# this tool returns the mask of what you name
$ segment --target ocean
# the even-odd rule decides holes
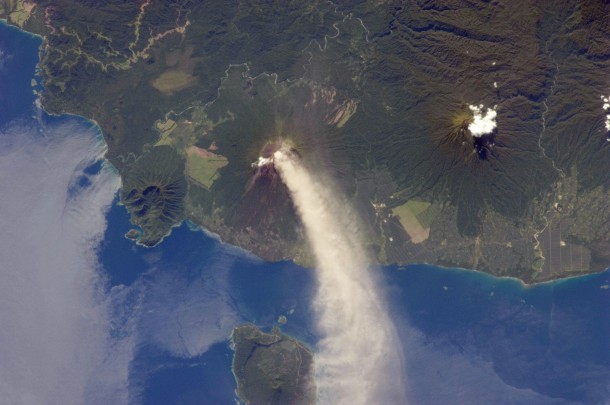
[[[269,263],[222,241],[187,222],[178,227],[156,248],[139,247],[123,236],[131,227],[128,214],[115,195],[104,215],[105,223],[93,250],[98,264],[93,266],[101,286],[98,299],[106,304],[102,331],[106,354],[90,370],[84,390],[90,401],[108,396],[101,391],[121,385],[127,402],[146,404],[234,404],[237,400],[231,366],[230,334],[233,327],[249,321],[266,330],[278,325],[278,317],[284,315],[288,320],[280,329],[315,349],[317,338],[310,303],[316,287],[312,271],[289,262]],[[610,271],[528,286],[513,279],[499,278],[475,271],[416,264],[380,267],[384,290],[403,348],[387,348],[389,355],[403,355],[407,381],[395,381],[406,386],[411,404],[477,403],[502,404],[601,404],[610,402]],[[41,124],[37,114],[42,114],[44,122],[58,125],[72,117],[51,117],[36,109],[30,81],[35,75],[40,39],[0,22],[0,160],[12,141],[10,128],[18,124],[33,128]],[[105,364],[120,351],[126,370],[125,380],[114,385],[98,383],[107,379]],[[99,158],[78,169],[85,179],[105,171],[107,176],[117,176]],[[71,185],[84,190],[91,185],[86,180]],[[0,384],[0,397],[8,397],[7,388]],[[7,363],[0,365],[5,373],[14,372]],[[92,124],[82,119],[77,124],[86,129]],[[6,350],[18,351],[22,348],[8,346]],[[69,191],[57,189],[58,196]],[[12,191],[0,189],[0,195]]]

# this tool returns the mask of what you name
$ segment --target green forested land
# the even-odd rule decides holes
[[[608,195],[610,162],[600,95],[609,93],[606,78],[610,62],[609,4],[600,0],[548,2],[500,1],[473,4],[464,0],[417,2],[341,1],[337,3],[290,1],[148,1],[144,2],[65,0],[41,0],[24,18],[22,2],[5,1],[0,7],[1,17],[45,36],[40,66],[44,87],[42,103],[50,113],[75,113],[97,121],[109,146],[107,156],[120,172],[125,187],[121,195],[146,245],[154,245],[177,223],[187,217],[219,234],[225,239],[270,259],[288,258],[303,250],[298,221],[285,189],[273,171],[261,173],[250,167],[267,144],[289,138],[309,166],[333,178],[358,209],[374,249],[387,262],[423,261],[470,267],[533,281],[564,276],[562,263],[540,273],[539,259],[553,254],[536,250],[537,241],[559,226],[559,238],[587,251],[591,261],[582,272],[610,263],[607,209],[589,232],[577,226],[558,225],[583,221],[587,213],[562,203],[568,183],[577,182],[577,196]],[[413,247],[403,230],[391,215],[391,210],[412,199],[430,202],[434,210],[417,218],[431,227],[428,241]],[[497,130],[487,138],[477,141],[465,129],[471,103],[497,108]],[[191,145],[226,158],[226,165],[207,166],[187,160]],[[177,124],[160,142],[162,125],[169,120]],[[218,171],[207,181],[200,177],[213,169]]]

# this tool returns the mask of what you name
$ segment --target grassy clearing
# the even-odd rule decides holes
[[[156,124],[156,128],[160,131],[161,137],[155,146],[166,145],[171,145],[170,135],[172,131],[176,128],[176,121],[169,119],[163,122],[159,121]]]
[[[30,16],[35,6],[34,2],[30,3],[26,3],[22,0],[6,0],[0,3],[0,18],[6,18],[9,22],[14,24],[22,28]]]
[[[420,243],[424,241],[429,237],[430,229],[429,219],[427,217],[424,223],[419,219],[427,211],[431,204],[423,201],[410,200],[398,207],[391,209],[394,215],[398,216],[401,224],[410,237],[413,243]]]
[[[192,179],[208,189],[212,186],[213,182],[219,177],[218,170],[228,164],[228,160],[226,157],[209,152],[193,146],[187,149],[187,175]]]
[[[179,70],[168,70],[163,73],[156,79],[152,82],[152,86],[165,95],[169,95],[192,86],[197,83],[197,78],[189,73]]]

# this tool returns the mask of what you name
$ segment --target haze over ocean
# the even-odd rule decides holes
[[[288,318],[282,330],[315,348],[319,341],[311,308],[316,286],[313,272],[289,262],[268,263],[183,223],[157,248],[145,249],[122,237],[131,228],[126,211],[116,200],[117,178],[99,159],[103,150],[97,129],[87,121],[73,117],[49,117],[37,109],[30,85],[41,40],[0,23],[0,190],[2,234],[0,249],[0,377],[0,397],[32,402],[42,397],[66,404],[140,403],[145,404],[188,403],[235,404],[235,384],[231,371],[230,332],[235,325],[249,321],[268,331],[282,314]],[[497,278],[479,272],[422,265],[381,267],[378,281],[387,298],[388,312],[403,346],[409,402],[431,404],[464,403],[515,404],[597,404],[610,402],[610,317],[610,271],[527,287],[512,279]],[[67,374],[53,373],[54,369],[68,370]]]

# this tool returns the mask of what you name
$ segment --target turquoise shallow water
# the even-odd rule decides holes
[[[403,267],[390,266],[381,269],[391,314],[402,342],[406,373],[405,384],[413,403],[437,404],[454,403],[526,404],[600,404],[610,402],[610,306],[610,271],[528,287],[515,280],[497,278],[478,272],[422,265]],[[125,210],[116,200],[107,215],[107,228],[97,250],[100,274],[105,281],[105,293],[113,303],[107,336],[116,345],[129,339],[134,346],[126,382],[132,403],[153,404],[182,403],[233,404],[235,384],[231,371],[230,331],[235,325],[251,321],[266,330],[276,325],[279,315],[285,315],[289,322],[281,328],[314,348],[317,340],[309,304],[315,287],[311,271],[288,262],[268,263],[184,224],[176,228],[162,244],[152,249],[141,248],[122,236],[131,228]],[[39,39],[0,23],[0,129],[18,121],[31,126],[38,125],[30,117],[34,100],[30,85],[35,69]],[[82,170],[85,175],[101,170],[100,161]],[[61,122],[62,117],[44,117],[48,121]],[[84,181],[74,183],[76,188],[89,186]],[[11,139],[0,139],[0,146],[10,143]],[[387,348],[390,353],[398,353],[397,348]]]

